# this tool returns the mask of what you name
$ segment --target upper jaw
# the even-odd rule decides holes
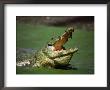
[[[59,50],[59,51],[63,49],[64,51],[63,46],[66,42],[67,42],[69,38],[72,38],[72,33],[74,32],[74,28],[72,27],[71,27],[67,29],[67,32],[66,30],[62,36],[59,36],[59,38],[55,40],[55,42],[51,45],[53,45],[55,49],[54,48],[55,51]]]

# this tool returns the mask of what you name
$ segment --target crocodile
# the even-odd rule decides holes
[[[64,44],[69,40],[67,39],[72,38],[72,33],[74,32],[74,28],[73,27],[69,27],[63,34],[64,35],[62,35],[57,38],[51,38],[51,39],[42,49],[38,51],[34,49],[17,49],[16,60],[17,64],[16,62],[16,66],[22,67],[24,66],[39,67],[37,68],[44,67],[51,68],[62,67],[66,67],[70,66],[70,61],[74,53],[78,51],[78,48],[72,48],[66,49],[64,46]]]

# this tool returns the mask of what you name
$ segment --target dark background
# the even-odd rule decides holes
[[[51,16],[53,17],[49,16],[36,16],[38,17],[34,16],[29,17],[31,16],[19,16],[21,17],[17,16],[16,18],[17,22],[21,23],[19,22],[26,23],[41,24],[52,25],[57,26],[72,25],[76,23],[77,23],[81,22],[79,23],[89,24],[87,23],[95,25],[94,24],[94,16],[89,17],[83,16],[62,16],[56,17],[58,16]]]

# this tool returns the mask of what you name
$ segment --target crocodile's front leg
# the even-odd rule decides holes
[[[71,59],[74,53],[78,51],[78,48],[72,49],[73,48],[70,49],[65,52],[66,51],[62,52],[62,55],[54,58],[55,59],[53,59],[56,66],[68,66]],[[60,58],[60,59],[59,60],[59,58]]]

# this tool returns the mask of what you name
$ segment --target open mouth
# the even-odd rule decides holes
[[[62,54],[59,57],[54,57],[54,58],[60,58],[60,57],[69,56],[78,50],[76,47],[74,50],[73,48],[68,49],[64,47],[65,42],[66,43],[68,41],[69,38],[72,38],[72,34],[74,32],[74,28],[73,27],[68,28],[67,31],[64,32],[64,34],[61,36],[54,43],[50,43],[48,44],[48,48],[51,49],[52,51],[55,51],[54,54],[57,54],[61,52]],[[53,57],[52,58],[53,58]]]
[[[53,50],[56,51],[60,50],[58,51],[62,50],[66,50],[66,49],[63,45],[67,42],[69,38],[72,38],[72,32],[74,32],[74,28],[72,27],[71,27],[66,30],[68,31],[65,31],[65,32],[62,36],[58,38],[58,41],[57,39],[53,45],[55,49]]]

